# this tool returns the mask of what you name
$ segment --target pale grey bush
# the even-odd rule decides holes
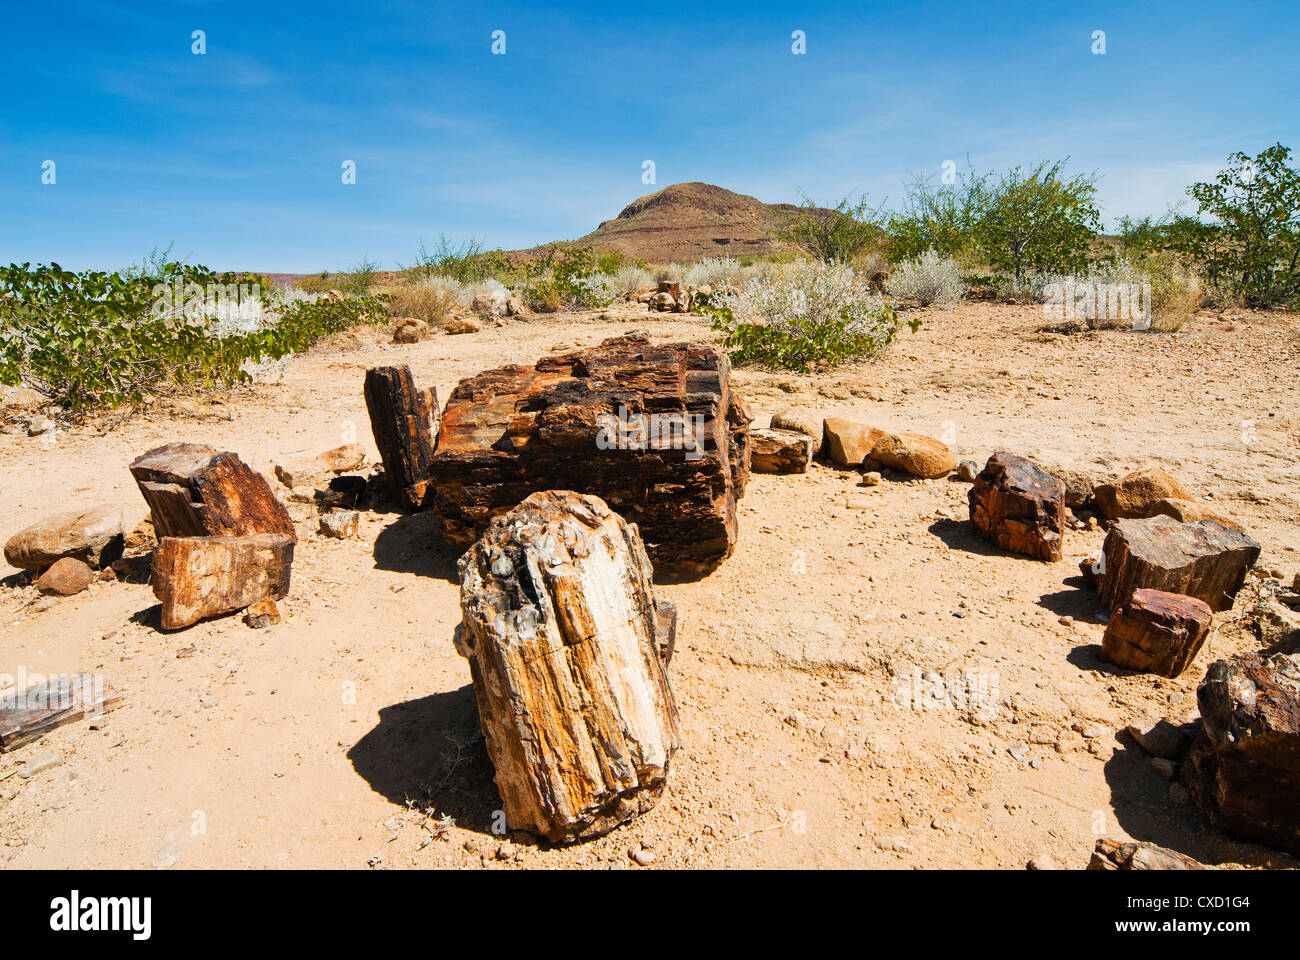
[[[918,258],[900,264],[891,275],[888,285],[889,292],[897,296],[913,298],[922,306],[937,304],[943,306],[953,306],[965,295],[966,285],[962,279],[960,266],[955,260],[943,257],[934,250],[928,250]]]

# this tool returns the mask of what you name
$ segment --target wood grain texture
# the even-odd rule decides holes
[[[1046,473],[1029,460],[1004,451],[997,451],[988,461],[982,472],[978,474],[968,494],[971,522],[984,536],[1002,549],[1053,562],[1061,559],[1065,519],[1065,483]]]
[[[59,726],[115,709],[120,703],[121,697],[101,675],[86,673],[57,675],[20,691],[11,691],[0,697],[0,752],[11,751],[41,738]]]
[[[1211,624],[1212,612],[1207,604],[1197,598],[1151,589],[1136,589],[1128,601],[1115,610],[1103,636],[1102,658],[1123,667],[1173,678],[1179,676],[1192,662],[1204,643]]]
[[[756,473],[789,474],[807,472],[813,453],[813,439],[805,434],[789,430],[764,428],[750,430],[751,454],[751,470]]]
[[[469,660],[482,727],[509,826],[561,843],[599,835],[652,807],[666,784],[671,758],[681,743],[678,715],[660,652],[660,618],[668,612],[655,603],[649,561],[637,531],[597,498],[560,490],[533,494],[514,510],[498,518],[460,560],[462,622],[456,633],[456,649]]]
[[[1152,518],[1119,520],[1111,528],[1104,542],[1097,588],[1101,600],[1112,610],[1125,603],[1136,589],[1148,588],[1199,598],[1216,612],[1230,609],[1248,571],[1260,554],[1260,545],[1245,534],[1211,521],[1183,523],[1160,514]]]
[[[429,480],[429,469],[439,428],[439,405],[436,389],[421,390],[416,387],[409,365],[376,367],[367,371],[364,383],[364,395],[373,433],[384,467],[386,481],[395,500],[409,510],[423,507]]]
[[[426,503],[437,513],[447,541],[463,549],[497,517],[537,490],[562,489],[596,494],[638,528],[658,571],[703,574],[732,554],[738,534],[736,500],[743,495],[750,471],[749,408],[731,392],[728,357],[707,345],[683,343],[652,345],[644,334],[609,339],[594,348],[544,359],[532,366],[507,366],[461,381],[448,400],[430,473],[432,481]]]
[[[257,534],[243,537],[164,537],[154,551],[152,584],[154,593],[161,604],[161,626],[167,630],[181,629],[204,619],[240,610],[266,598],[278,599],[288,594],[294,547],[294,540],[283,534]]]
[[[198,444],[172,443],[150,450],[132,462],[129,469],[150,508],[152,521],[158,537],[213,536],[241,536],[266,533],[280,533],[296,539],[294,527],[286,508],[275,496],[265,477],[242,462],[237,454]]]

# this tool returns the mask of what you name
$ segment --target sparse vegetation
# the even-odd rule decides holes
[[[603,284],[598,275],[594,250],[589,246],[549,248],[542,257],[530,262],[525,266],[523,287],[525,298],[533,309],[543,312],[553,312],[568,307],[580,308],[606,306],[609,301]]]
[[[881,214],[868,204],[864,196],[855,203],[847,196],[830,208],[822,207],[804,194],[799,211],[791,216],[783,237],[804,249],[808,254],[825,262],[851,263],[856,257],[879,242],[883,230],[877,225]]]
[[[933,250],[927,250],[920,257],[900,263],[890,277],[888,288],[891,294],[916,300],[921,307],[935,304],[952,307],[965,295],[966,286],[962,279],[961,266],[954,260],[943,256]]]

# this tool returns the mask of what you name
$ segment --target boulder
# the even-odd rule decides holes
[[[911,433],[901,433],[896,435],[887,434],[878,438],[869,454],[871,458],[886,466],[905,471],[913,476],[930,479],[946,476],[956,467],[956,460],[950,449],[937,438]]]
[[[37,579],[36,586],[40,593],[48,595],[69,596],[79,593],[88,588],[95,576],[91,568],[81,560],[70,557],[64,557],[53,564]]]
[[[1065,485],[1065,503],[1067,508],[1071,510],[1081,510],[1093,503],[1095,483],[1089,475],[1076,470],[1053,466],[1048,466],[1043,468],[1048,474],[1062,481]]]
[[[1094,494],[1099,510],[1104,517],[1110,520],[1145,517],[1152,506],[1159,501],[1167,499],[1194,500],[1194,496],[1174,477],[1161,468],[1150,468],[1130,473],[1117,482],[1097,485]]]
[[[481,327],[478,321],[468,318],[451,318],[446,321],[443,328],[445,333],[451,335],[455,335],[473,333],[479,331]]]
[[[799,432],[812,438],[814,455],[820,452],[824,436],[824,419],[814,411],[795,408],[778,413],[771,418],[770,428]]]
[[[982,472],[976,477],[968,495],[971,522],[982,535],[1002,549],[1053,562],[1061,559],[1065,519],[1064,483],[1041,470],[1029,460],[1004,451],[997,451],[988,461]]]
[[[812,457],[814,440],[806,434],[788,430],[761,428],[751,430],[751,471],[759,473],[788,474],[806,472]]]
[[[428,337],[430,332],[429,324],[422,319],[411,317],[399,319],[394,329],[392,339],[394,343],[405,344],[416,343]]]
[[[879,440],[887,435],[884,431],[853,421],[841,418],[826,418],[823,422],[823,449],[832,462],[840,466],[853,467],[860,467],[867,458],[872,455],[873,449]]]
[[[4,555],[8,564],[21,569],[41,569],[65,558],[74,558],[96,568],[107,566],[123,554],[126,533],[132,528],[126,513],[121,507],[103,505],[85,509],[77,509],[50,515],[13,535],[5,544]]]
[[[1207,604],[1197,598],[1151,589],[1136,589],[1127,601],[1115,610],[1103,635],[1102,658],[1124,668],[1176,678],[1191,664],[1208,635],[1213,613]]]
[[[361,469],[365,462],[366,456],[365,450],[359,444],[351,443],[332,448],[322,453],[316,458],[322,462],[329,471],[337,475]]]

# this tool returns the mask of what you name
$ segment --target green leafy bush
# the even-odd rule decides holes
[[[472,238],[460,244],[454,244],[444,235],[440,235],[437,246],[432,249],[427,248],[421,239],[416,264],[405,269],[415,279],[434,277],[445,277],[463,284],[479,283],[489,279],[498,279],[507,285],[517,278],[517,271],[506,254],[499,249],[485,250],[482,243]]]
[[[141,402],[148,393],[226,386],[249,380],[249,366],[305,349],[319,338],[359,324],[384,322],[387,314],[380,299],[274,294],[254,275],[213,272],[204,267],[167,263],[150,272],[66,271],[56,264],[0,266],[0,383],[30,385],[70,412]]]
[[[831,208],[821,207],[805,194],[797,211],[789,215],[789,220],[782,234],[782,238],[803,248],[810,255],[826,262],[850,263],[858,256],[878,243],[883,232],[877,223],[881,218],[880,212],[869,206],[864,196],[856,203],[846,196]]]
[[[552,312],[565,308],[582,308],[607,306],[610,301],[596,265],[596,258],[592,246],[550,247],[541,257],[526,264],[524,271],[524,295],[532,308],[541,311]]]

